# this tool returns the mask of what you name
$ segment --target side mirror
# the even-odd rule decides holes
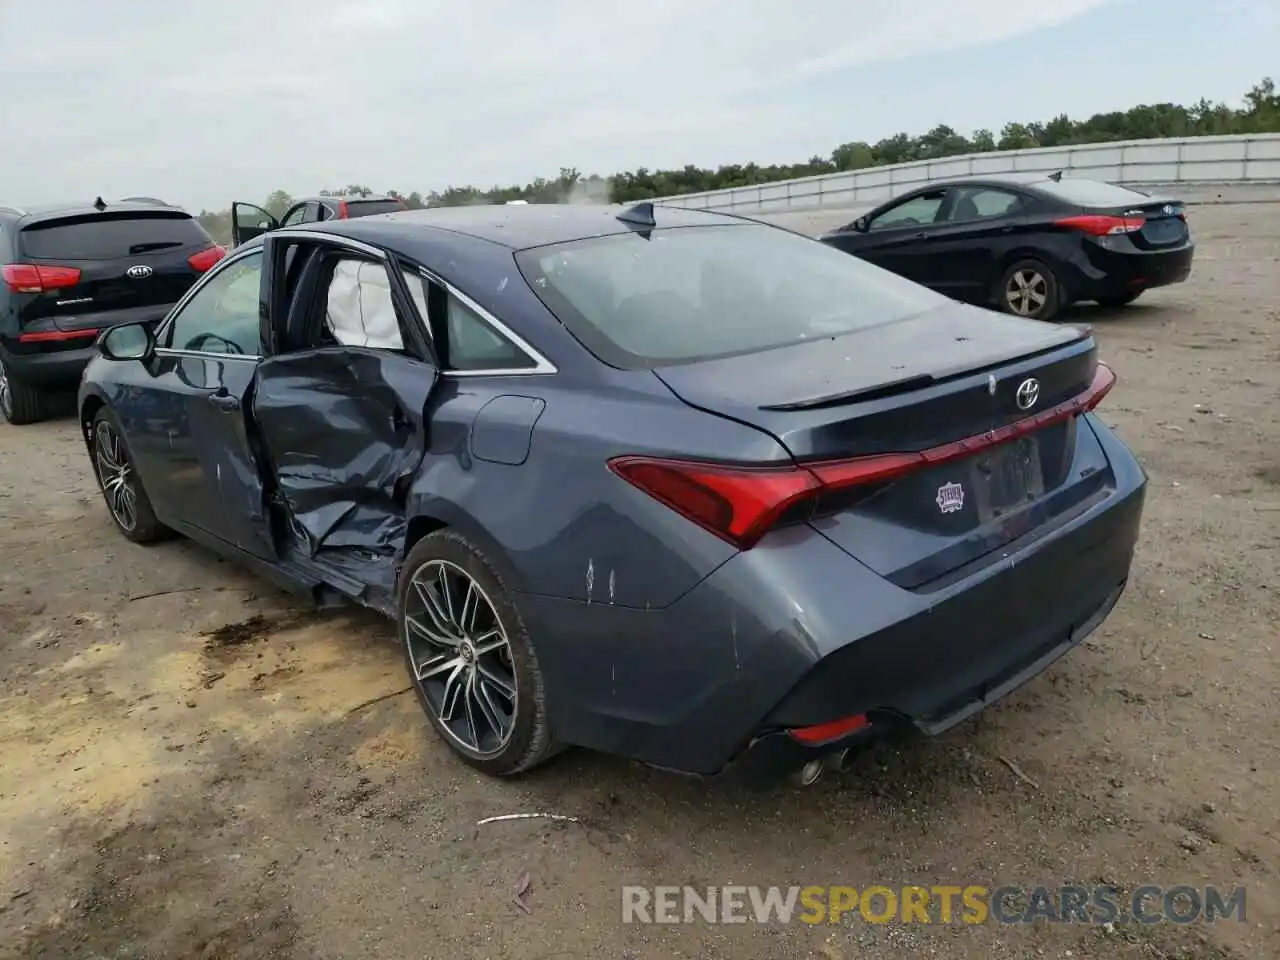
[[[853,225],[855,231],[862,233],[868,232],[869,228],[869,220],[865,216],[857,219]]]
[[[99,352],[107,359],[120,361],[127,360],[144,360],[152,356],[155,346],[154,335],[147,325],[142,323],[126,323],[111,327],[103,334],[98,342]]]

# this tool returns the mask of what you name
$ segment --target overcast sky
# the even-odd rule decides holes
[[[1265,73],[1280,72],[1280,0],[798,0],[794,4],[753,0],[226,0],[192,4],[162,0],[0,0],[0,202],[19,203],[145,193],[197,208],[225,208],[232,199],[258,201],[278,186],[296,195],[355,182],[406,192],[470,184],[523,183],[566,166],[603,174],[633,168],[802,160],[840,144],[950,124],[963,132],[1066,112],[1081,115],[1153,101],[1193,102],[1202,96],[1234,102]]]

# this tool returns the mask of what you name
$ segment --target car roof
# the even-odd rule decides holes
[[[153,213],[158,210],[168,210],[189,215],[188,211],[176,206],[155,201],[112,201],[107,203],[101,211],[96,208],[93,202],[75,202],[34,205],[22,207],[0,205],[0,213],[19,218],[27,222],[37,222],[50,219],[75,216],[92,216],[100,213],[142,211]]]
[[[324,195],[296,198],[293,204],[311,202],[369,202],[392,201],[397,199],[389,195],[373,194],[369,195],[351,194],[345,194]]]
[[[493,204],[462,207],[443,207],[396,212],[344,221],[327,221],[316,226],[321,230],[392,246],[409,242],[425,229],[442,230],[483,240],[515,250],[548,245],[586,238],[628,233],[642,227],[617,219],[627,207],[620,205],[530,204],[526,205]],[[741,217],[673,207],[654,206],[655,229],[692,226],[737,225],[748,221]]]
[[[917,190],[924,191],[955,187],[976,186],[1033,188],[1050,182],[1049,174],[1040,172],[1024,173],[991,174],[944,179],[921,185]]]

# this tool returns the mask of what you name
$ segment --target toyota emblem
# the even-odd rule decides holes
[[[143,279],[149,277],[153,274],[153,268],[147,265],[135,265],[130,267],[126,271],[126,276],[132,279]]]
[[[1028,378],[1019,385],[1014,396],[1019,410],[1028,410],[1036,404],[1039,398],[1040,386],[1038,380],[1034,378]]]

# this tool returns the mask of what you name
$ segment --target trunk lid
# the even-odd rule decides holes
[[[1140,249],[1153,251],[1183,246],[1189,239],[1189,230],[1186,220],[1185,205],[1180,201],[1152,197],[1149,201],[1127,206],[1110,208],[1099,212],[1118,217],[1142,217],[1143,227],[1129,235],[1135,246]]]
[[[659,368],[654,371],[681,400],[707,412],[754,426],[775,436],[801,464],[896,453],[928,451],[988,433],[1046,412],[1089,391],[1097,371],[1096,343],[1086,330],[1040,323],[959,304],[948,304],[940,309],[835,338],[739,356]],[[1029,434],[937,465],[926,465],[896,479],[831,494],[820,503],[809,522],[849,554],[903,587],[917,588],[985,556],[1006,543],[1075,510],[1094,493],[1107,464],[1097,444],[1080,445],[1076,419],[1055,421]]]
[[[78,271],[77,280],[37,292],[18,293],[19,330],[92,331],[123,321],[159,320],[201,274],[188,260],[191,256],[212,246],[212,239],[192,217],[179,211],[132,211],[120,214],[79,215],[35,222],[24,227],[18,235],[18,261],[41,268],[46,276]]]

